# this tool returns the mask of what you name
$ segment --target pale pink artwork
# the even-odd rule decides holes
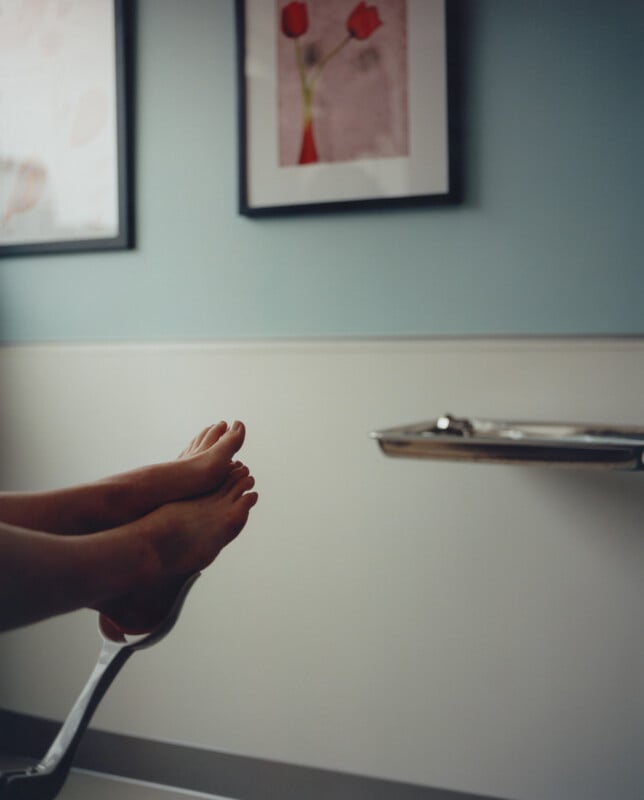
[[[276,1],[275,20],[277,41],[278,125],[279,164],[283,167],[328,162],[339,162],[409,156],[409,144],[407,0],[379,0],[372,4],[350,0],[307,0],[303,2]]]
[[[116,167],[115,26],[113,0],[0,0],[0,185],[0,246],[114,237],[118,231],[118,181]]]

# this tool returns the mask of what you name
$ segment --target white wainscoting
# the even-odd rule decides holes
[[[368,436],[369,430],[451,413],[492,417],[644,425],[644,342],[627,340],[419,341],[404,340],[7,347],[0,350],[0,480],[3,489],[64,485],[175,455],[195,432],[213,420],[242,418],[249,428],[243,457],[253,469],[261,496],[245,532],[197,583],[173,635],[129,661],[99,708],[94,725],[105,730],[293,763],[522,800],[629,800],[641,794],[644,778],[641,744],[644,734],[644,474],[387,459]],[[99,646],[94,614],[85,611],[0,636],[0,707],[62,720],[89,673]]]

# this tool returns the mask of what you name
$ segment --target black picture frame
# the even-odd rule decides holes
[[[60,199],[56,194],[56,186],[61,187],[80,207],[85,197],[98,196],[101,189],[110,199],[104,206],[109,209],[109,224],[79,223],[77,227],[67,222],[64,226],[56,222],[53,214],[43,215],[32,224],[26,223],[18,233],[7,231],[7,217],[10,213],[11,189],[7,189],[4,198],[0,196],[0,257],[92,252],[133,249],[135,240],[134,190],[134,85],[133,64],[135,25],[135,0],[84,0],[83,11],[87,15],[90,3],[97,3],[96,22],[85,23],[96,38],[96,48],[85,47],[76,70],[66,70],[70,74],[81,75],[91,67],[88,63],[96,52],[96,60],[104,58],[101,76],[105,74],[104,96],[110,99],[97,111],[96,95],[75,97],[78,106],[85,100],[91,114],[105,122],[100,134],[104,154],[102,163],[106,165],[101,187],[92,170],[82,170],[79,163],[72,172],[76,179],[68,181],[49,181],[50,171],[59,169],[62,157],[72,164],[73,157],[66,151],[59,158],[59,152],[48,144],[53,140],[63,140],[62,132],[49,125],[39,126],[38,135],[49,160],[35,161],[43,164],[45,190],[48,204],[55,208]],[[0,182],[4,162],[14,174],[10,176],[19,193],[18,173],[28,168],[10,153],[3,153],[2,138],[0,133]],[[29,114],[34,99],[27,97],[21,107],[5,108],[5,115],[18,119]],[[81,141],[78,147],[79,159],[88,152],[86,138],[92,134],[91,121],[75,137]],[[56,86],[56,95],[64,96],[66,86]],[[26,212],[36,212],[36,204]],[[67,53],[68,63],[75,55]],[[22,224],[28,213],[23,213]]]
[[[454,59],[456,27],[454,6],[444,0],[404,0],[408,18],[409,40],[409,64],[411,135],[410,150],[406,158],[354,161],[349,164],[280,165],[277,145],[278,42],[286,0],[236,0],[238,127],[238,212],[244,216],[257,217],[373,209],[410,208],[454,204],[462,201],[461,172],[458,154],[457,120],[459,108]],[[367,193],[359,186],[353,195],[348,173],[358,174],[364,166],[377,177]],[[428,65],[434,69],[431,93],[423,96],[428,76],[420,71]],[[422,30],[432,36],[431,47],[423,47]],[[356,9],[355,0],[347,0],[344,5],[349,13]],[[269,146],[255,143],[268,132]],[[393,175],[393,182],[388,186],[382,175]],[[427,141],[432,141],[432,151],[422,152]],[[310,189],[316,182],[325,188]],[[378,0],[366,9],[378,8]],[[336,176],[338,180],[335,196],[333,185]],[[426,113],[426,105],[431,105],[430,113]]]

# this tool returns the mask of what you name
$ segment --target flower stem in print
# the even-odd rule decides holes
[[[302,134],[298,164],[303,165],[315,163],[319,161],[313,122],[313,106],[315,85],[326,65],[353,40],[362,41],[371,36],[382,24],[376,6],[369,6],[364,2],[359,2],[350,13],[345,22],[346,32],[342,39],[311,67],[307,67],[300,38],[309,31],[309,15],[307,3],[292,1],[283,6],[281,16],[281,30],[284,35],[294,40],[294,60],[298,72],[301,96],[302,116]]]

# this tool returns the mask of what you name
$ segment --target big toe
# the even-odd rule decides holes
[[[240,449],[244,441],[246,432],[244,424],[238,421],[237,420],[221,438],[219,443],[223,449],[227,451],[230,457]]]

